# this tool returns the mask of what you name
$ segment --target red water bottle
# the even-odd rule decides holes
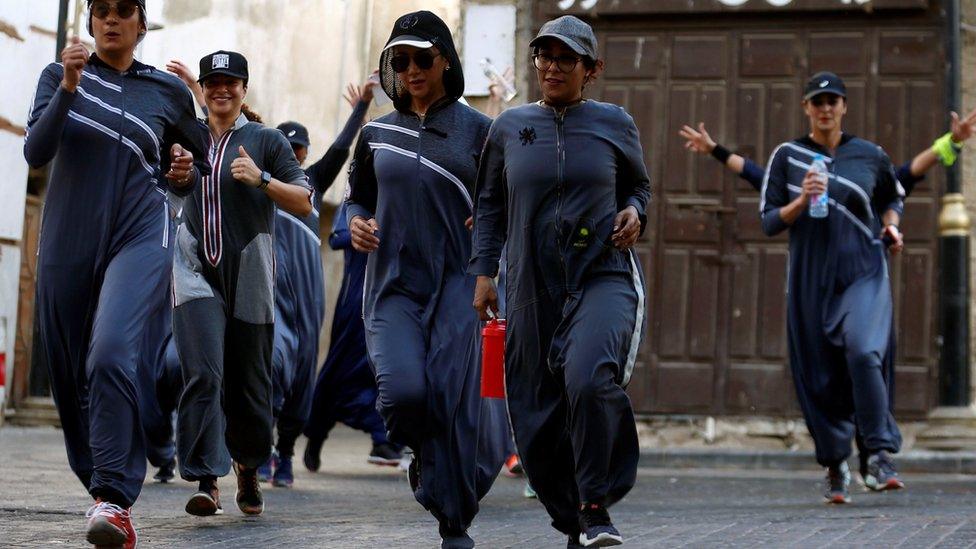
[[[493,319],[483,328],[481,386],[481,397],[505,399],[505,389],[504,366],[506,322],[504,319]]]

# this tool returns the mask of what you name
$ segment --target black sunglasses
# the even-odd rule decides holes
[[[391,59],[390,63],[393,70],[397,73],[407,72],[412,59],[414,64],[421,70],[427,70],[432,67],[435,59],[443,54],[438,53],[434,53],[429,49],[416,51],[411,58],[411,55],[406,53],[396,53]]]
[[[826,104],[833,107],[837,105],[840,100],[840,97],[835,95],[827,95],[826,94],[822,95],[816,96],[810,100],[813,106],[820,107]]]
[[[563,73],[568,73],[573,71],[576,66],[582,59],[581,57],[568,55],[554,57],[546,53],[538,53],[531,55],[536,69],[544,72],[549,70],[554,62],[558,70]]]
[[[108,2],[102,1],[97,1],[92,3],[91,8],[91,14],[95,17],[101,19],[107,18],[113,9],[121,19],[127,19],[132,16],[137,11],[138,7],[136,3],[127,1],[118,2],[113,5]]]

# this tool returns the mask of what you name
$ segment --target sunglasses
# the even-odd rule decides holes
[[[114,10],[120,19],[127,19],[132,17],[138,8],[137,4],[133,2],[129,2],[125,1],[116,3],[114,5],[104,1],[97,1],[92,3],[91,8],[91,15],[99,19],[105,19]]]
[[[833,95],[822,95],[820,96],[816,96],[810,100],[813,106],[820,107],[826,104],[832,107],[837,105],[840,101],[840,97]]]
[[[545,53],[535,53],[532,57],[535,67],[540,71],[544,72],[549,70],[551,66],[555,63],[558,70],[563,73],[568,73],[573,71],[577,64],[581,61],[580,57],[568,55],[555,57]]]
[[[421,70],[428,70],[433,66],[434,60],[443,54],[438,53],[434,53],[429,49],[416,51],[412,57],[406,53],[397,53],[391,59],[390,63],[394,72],[398,73],[402,73],[407,71],[410,65],[412,59],[413,63]]]

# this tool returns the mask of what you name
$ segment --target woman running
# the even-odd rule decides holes
[[[552,518],[554,527],[569,536],[568,547],[616,545],[623,541],[606,510],[634,486],[639,450],[634,415],[626,391],[643,331],[645,307],[642,276],[632,247],[643,230],[650,187],[635,121],[619,106],[583,99],[584,88],[604,67],[596,52],[597,39],[588,23],[566,15],[545,24],[530,46],[544,100],[504,111],[494,122],[481,160],[470,273],[478,276],[474,305],[485,320],[489,309],[498,311],[498,299],[493,281],[504,246],[507,259],[506,298],[508,327],[505,362],[508,403],[517,448],[528,480]]]
[[[379,392],[377,403],[393,442],[411,447],[416,455],[409,474],[416,499],[439,520],[443,547],[473,547],[473,542],[466,532],[503,461],[503,444],[482,442],[501,430],[499,409],[483,405],[479,392],[479,320],[467,305],[474,290],[475,278],[464,273],[472,245],[465,221],[470,217],[478,157],[490,123],[488,118],[458,101],[465,87],[460,63],[450,32],[443,21],[431,12],[421,11],[399,17],[380,58],[381,84],[397,110],[364,126],[355,151],[347,204],[352,244],[358,252],[369,253],[363,306],[367,345]]]
[[[146,469],[146,453],[139,414],[138,366],[150,353],[143,337],[149,325],[168,304],[167,283],[172,256],[166,188],[183,195],[191,191],[197,176],[210,174],[206,158],[206,130],[196,121],[191,97],[178,79],[134,59],[135,48],[147,32],[144,0],[88,0],[88,31],[95,39],[95,52],[90,54],[77,38],[63,51],[61,64],[50,64],[42,71],[30,115],[24,149],[26,161],[35,168],[50,163],[50,184],[44,210],[37,264],[36,311],[42,348],[50,370],[52,389],[63,429],[70,466],[96,502],[88,512],[87,540],[92,544],[134,547],[137,539],[129,511],[141,491]]]
[[[895,354],[892,332],[893,310],[886,253],[899,253],[904,240],[898,228],[905,193],[885,152],[877,145],[842,132],[842,120],[847,111],[845,83],[833,73],[816,73],[807,84],[802,105],[810,124],[810,134],[780,145],[772,154],[763,184],[760,208],[763,231],[772,236],[789,229],[788,334],[791,367],[801,409],[815,444],[817,462],[827,468],[826,500],[830,503],[848,503],[849,470],[846,461],[857,433],[868,455],[865,483],[872,491],[903,488],[890,454],[899,452],[902,439],[889,405],[892,376],[885,375]],[[812,197],[829,192],[828,217],[815,218],[807,211]],[[827,164],[829,184],[811,167],[818,158]]]
[[[300,217],[312,212],[312,192],[286,138],[277,130],[249,120],[244,100],[247,92],[248,68],[246,59],[239,53],[219,51],[200,59],[200,78],[207,105],[214,176],[205,178],[186,202],[177,237],[178,252],[173,266],[174,308],[173,330],[185,382],[179,408],[177,433],[180,474],[186,480],[199,482],[199,491],[185,504],[187,513],[204,517],[222,512],[216,479],[227,474],[233,462],[238,482],[236,503],[244,514],[260,514],[265,507],[255,471],[271,454],[273,424],[271,370],[273,339],[275,267],[273,249],[275,206]]]

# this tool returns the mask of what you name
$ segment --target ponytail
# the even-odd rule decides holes
[[[263,123],[263,119],[259,114],[252,110],[248,104],[243,103],[241,107],[241,111],[248,121],[260,123]]]

